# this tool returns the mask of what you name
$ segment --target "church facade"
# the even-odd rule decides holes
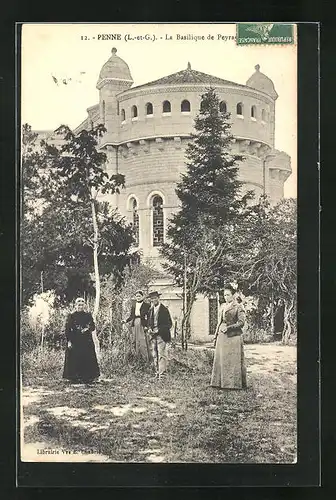
[[[100,142],[100,147],[108,157],[106,168],[109,174],[120,173],[125,174],[126,186],[120,193],[110,197],[110,202],[134,225],[137,247],[142,253],[144,260],[148,259],[160,265],[160,247],[165,240],[166,229],[171,214],[178,209],[178,200],[175,190],[176,184],[185,169],[185,152],[193,128],[194,120],[200,109],[201,96],[210,86],[214,88],[220,99],[220,111],[231,113],[232,133],[234,137],[233,153],[242,154],[245,158],[238,169],[246,190],[254,190],[257,196],[263,193],[268,195],[272,203],[278,202],[284,195],[284,183],[291,173],[290,157],[285,153],[274,148],[275,118],[275,103],[278,96],[272,81],[260,71],[259,65],[255,66],[255,71],[244,85],[224,80],[195,70],[190,65],[176,73],[142,85],[134,87],[129,65],[117,55],[117,50],[113,48],[111,56],[101,69],[98,80],[99,102],[87,109],[87,118],[75,129],[76,134],[102,122],[107,130]],[[193,338],[203,338],[207,336],[216,316],[216,305],[204,297],[199,297],[195,304],[191,320]],[[162,300],[168,305],[175,320],[179,324],[181,317],[181,292],[174,287],[168,277],[152,285],[162,292]]]

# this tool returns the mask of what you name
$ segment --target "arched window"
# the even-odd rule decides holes
[[[157,247],[162,245],[164,241],[164,224],[163,205],[163,201],[160,195],[155,195],[152,199],[152,210],[153,214],[152,221],[153,247]]]
[[[257,110],[255,105],[254,104],[251,108],[251,116],[252,118],[256,118],[257,114]]]
[[[240,102],[239,102],[236,107],[236,111],[237,115],[241,115],[242,117],[243,113],[243,104]]]
[[[102,106],[102,122],[105,126],[105,102],[103,99]]]
[[[266,110],[264,109],[262,109],[261,119],[266,122],[267,117],[266,112]]]
[[[146,115],[152,115],[153,113],[153,107],[152,103],[147,103],[146,106]]]
[[[171,111],[171,103],[167,100],[163,102],[162,112],[165,113],[170,113]]]
[[[181,103],[181,112],[190,112],[191,106],[190,107],[190,102],[187,100],[183,100]]]
[[[219,107],[220,112],[222,113],[226,113],[227,111],[227,105],[225,101],[221,101]]]
[[[131,116],[132,118],[136,118],[138,115],[138,113],[137,106],[133,105],[131,109]]]
[[[121,111],[121,120],[124,121],[126,120],[125,111],[123,108]]]
[[[135,242],[138,247],[139,243],[139,218],[137,202],[135,198],[134,197],[131,201],[132,217],[132,221],[134,234]]]

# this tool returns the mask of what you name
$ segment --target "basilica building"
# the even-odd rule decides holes
[[[275,149],[275,103],[278,96],[273,83],[256,65],[253,73],[244,85],[222,79],[193,69],[189,62],[185,69],[151,82],[134,87],[130,68],[126,62],[117,55],[117,50],[113,47],[111,56],[102,67],[97,82],[99,102],[87,109],[87,118],[75,129],[76,134],[102,122],[107,130],[100,142],[100,147],[108,157],[106,168],[109,174],[118,173],[125,175],[126,187],[118,194],[110,196],[110,201],[134,225],[137,247],[142,253],[144,260],[148,259],[160,266],[160,247],[164,241],[168,221],[172,213],[178,209],[178,199],[175,192],[176,184],[185,169],[185,151],[193,129],[194,120],[200,109],[201,96],[210,86],[214,88],[220,99],[220,111],[230,113],[234,140],[233,153],[242,154],[245,158],[238,169],[246,190],[254,190],[257,197],[263,193],[268,195],[272,203],[278,202],[284,195],[284,183],[291,173],[290,157],[286,153]],[[216,304],[204,297],[199,297],[195,304],[191,320],[193,338],[203,338],[207,336],[216,316]],[[169,308],[177,323],[181,320],[181,294],[172,284],[172,280],[168,277],[152,285],[161,291],[163,301]]]

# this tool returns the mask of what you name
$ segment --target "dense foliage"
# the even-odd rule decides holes
[[[269,306],[272,318],[275,303],[282,299],[284,306],[284,338],[289,338],[296,330],[297,258],[297,207],[296,200],[291,198],[281,200],[276,206],[271,206],[266,199],[262,199],[258,207],[258,212],[249,218],[245,228],[246,242],[245,250],[242,250],[242,258],[239,266],[236,270],[236,277],[242,289],[247,293],[259,297],[259,313],[264,313]]]
[[[123,185],[124,179],[120,176],[108,177],[104,167],[106,155],[98,151],[97,140],[103,129],[99,127],[91,132],[84,131],[77,137],[66,127],[61,127],[58,131],[61,139],[59,147],[45,142],[38,143],[36,134],[32,132],[30,126],[24,124],[22,139],[22,180],[23,188],[21,230],[21,257],[22,299],[25,304],[37,292],[53,289],[61,299],[68,301],[80,294],[94,295],[98,279],[93,279],[94,263],[94,251],[99,259],[100,275],[113,273],[117,279],[121,279],[123,270],[131,258],[130,249],[133,239],[132,229],[107,202],[99,202],[96,197],[101,193],[113,192]]]

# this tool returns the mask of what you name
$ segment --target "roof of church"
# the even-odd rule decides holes
[[[189,62],[187,69],[183,70],[161,78],[132,88],[131,90],[136,89],[159,85],[189,84],[196,84],[231,85],[239,87],[246,87],[246,86],[201,72],[192,69]]]
[[[274,99],[277,99],[278,95],[275,88],[273,81],[263,73],[260,70],[260,66],[258,63],[255,67],[255,71],[247,81],[246,85],[261,91],[269,95]]]
[[[106,78],[121,79],[119,80],[133,81],[129,67],[127,63],[122,59],[116,55],[117,49],[113,47],[111,57],[108,59],[101,69],[98,81],[100,81]]]

